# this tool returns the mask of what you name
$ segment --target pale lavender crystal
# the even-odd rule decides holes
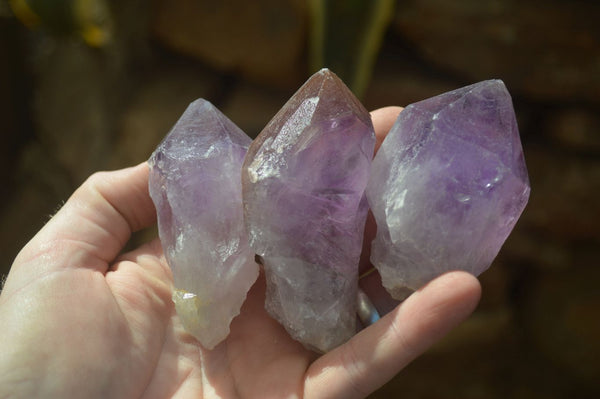
[[[293,337],[308,347],[320,351],[327,351],[349,339],[355,332],[358,262],[362,247],[363,231],[368,207],[364,193],[373,153],[375,138],[369,114],[343,83],[329,70],[321,70],[308,80],[268,124],[249,149],[242,174],[245,218],[251,246],[262,259],[267,279],[266,310],[282,324]]]
[[[410,105],[403,110],[386,138],[373,162],[367,190],[367,196],[377,223],[377,235],[372,244],[371,260],[381,274],[384,286],[392,295],[402,299],[407,288],[416,289],[435,277],[449,270],[464,270],[477,275],[488,268],[516,223],[528,200],[530,187],[511,98],[503,82],[499,80],[488,80],[450,92]]]
[[[207,101],[199,99],[189,105],[184,114],[149,159],[151,169],[149,181],[150,194],[157,208],[159,232],[165,255],[173,273],[174,285],[173,298],[177,312],[186,330],[197,338],[205,348],[212,349],[228,335],[230,322],[237,315],[249,289],[258,276],[258,266],[254,261],[254,253],[249,247],[243,221],[243,212],[241,190],[241,166],[251,139]]]

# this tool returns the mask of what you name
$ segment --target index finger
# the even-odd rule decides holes
[[[371,117],[375,132],[376,139],[375,148],[375,153],[376,153],[396,120],[399,114],[403,109],[402,107],[394,106],[390,106],[371,111]],[[370,211],[369,212],[364,232],[363,249],[361,255],[359,274],[363,274],[372,267],[369,259],[370,255],[370,244],[376,233],[376,226],[375,221]]]
[[[403,109],[402,107],[394,106],[390,106],[378,109],[371,112],[371,116],[373,123],[375,131],[376,139],[375,149],[375,153],[377,152],[381,144],[396,120],[399,114]]]
[[[347,342],[316,360],[307,371],[304,389],[305,397],[334,398],[356,398],[365,397],[388,381],[403,368],[471,314],[478,302],[481,294],[480,284],[475,277],[465,272],[450,272],[435,279],[419,290],[390,313],[352,338]]]

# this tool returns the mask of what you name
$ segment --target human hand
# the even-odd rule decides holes
[[[133,168],[95,174],[80,187],[62,208],[16,257],[0,298],[0,398],[114,398],[261,397],[352,398],[365,396],[379,387],[471,313],[480,298],[480,287],[476,278],[463,272],[454,272],[443,275],[416,292],[376,323],[360,332],[345,344],[319,357],[296,342],[264,310],[265,281],[262,273],[249,293],[240,315],[233,320],[229,337],[212,351],[207,351],[182,328],[171,300],[172,278],[158,239],[127,253],[118,255],[133,232],[155,223],[155,210],[148,194],[148,167],[145,163]],[[372,113],[379,143],[390,128],[400,108],[385,108]],[[381,311],[390,303],[375,273],[360,283]],[[372,225],[366,235],[374,234]]]

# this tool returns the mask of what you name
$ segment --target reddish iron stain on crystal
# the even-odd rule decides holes
[[[228,336],[230,321],[238,314],[248,291],[258,276],[258,266],[254,261],[254,253],[249,247],[243,221],[243,212],[241,190],[241,166],[251,139],[245,134],[210,103],[201,99],[192,103],[152,155],[149,161],[150,166],[149,189],[157,210],[159,233],[165,255],[173,273],[174,285],[173,298],[177,312],[186,330],[197,338],[205,348],[211,349]]]
[[[267,282],[266,310],[282,324],[293,337],[308,347],[320,351],[327,351],[349,339],[355,332],[358,263],[362,245],[363,231],[368,207],[364,192],[367,182],[374,148],[375,138],[369,114],[339,78],[329,71],[324,69],[312,76],[272,119],[249,148],[242,172],[244,211],[250,245],[263,260]]]
[[[434,97],[408,106],[400,114],[374,159],[367,189],[367,196],[377,223],[377,235],[372,244],[371,260],[380,272],[384,285],[391,294],[400,297],[405,296],[406,288],[416,289],[435,277],[449,270],[465,270],[477,275],[488,268],[516,223],[529,198],[530,187],[511,98],[502,80],[488,80]]]

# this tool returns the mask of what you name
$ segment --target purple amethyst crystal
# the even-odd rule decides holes
[[[368,206],[364,195],[374,148],[375,138],[369,114],[337,76],[325,69],[312,76],[273,118],[249,148],[242,172],[244,211],[250,245],[262,259],[267,279],[266,310],[282,324],[293,337],[308,347],[320,351],[327,351],[349,339],[355,332],[358,263],[362,247],[363,232]]]
[[[197,338],[205,348],[211,349],[228,336],[230,321],[237,315],[249,289],[258,276],[258,266],[254,261],[254,253],[249,247],[243,221],[243,212],[241,190],[241,166],[251,139],[207,101],[200,99],[191,103],[180,119],[149,159],[151,170],[149,181],[150,194],[157,208],[159,233],[165,255],[173,273],[174,285],[173,300],[178,314],[186,330]]]
[[[400,300],[407,288],[415,290],[435,277],[449,270],[464,270],[477,275],[488,268],[516,223],[528,200],[530,187],[511,98],[503,82],[499,80],[488,80],[453,91],[410,105],[403,110],[386,138],[373,162],[367,190],[367,196],[377,223],[377,235],[372,244],[371,261],[380,272],[385,288]]]

